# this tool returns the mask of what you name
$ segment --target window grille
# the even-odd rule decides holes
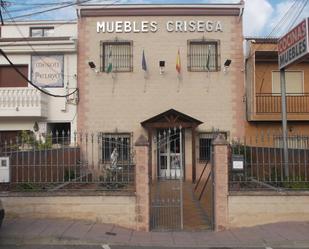
[[[130,160],[131,150],[131,134],[127,133],[122,134],[114,133],[101,133],[100,139],[101,138],[102,153],[101,158],[103,163],[107,163],[111,162],[111,156],[115,148],[117,149],[118,159],[118,161],[123,162],[128,161]]]
[[[224,135],[226,139],[227,135],[225,132],[219,132],[215,131],[217,132],[205,133],[200,133],[199,136],[199,160],[200,162],[204,162],[210,160],[211,158],[211,148],[213,140],[214,140],[219,133]]]
[[[108,68],[111,63],[112,65],[112,72],[129,72],[133,71],[133,46],[131,41],[101,41],[101,71],[104,72],[108,72]]]
[[[219,71],[220,69],[220,54],[219,41],[207,40],[192,40],[188,41],[188,71],[197,72],[205,72],[209,71],[210,72]]]

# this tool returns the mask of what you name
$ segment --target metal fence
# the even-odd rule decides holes
[[[278,134],[271,134],[269,133],[264,135],[262,134],[253,137],[235,140],[231,141],[231,154],[229,172],[229,189],[238,191],[239,190],[282,190],[286,189],[291,190],[309,190],[309,136],[293,135],[288,136],[288,176],[284,170],[285,166],[284,157],[283,153],[282,136]]]
[[[1,182],[0,186],[1,190],[18,191],[43,191],[70,190],[94,190],[135,191],[135,174],[134,153],[131,142],[132,141],[131,134],[91,133],[80,133],[60,132],[62,133],[50,134],[43,138],[30,133],[24,133],[14,139],[2,143],[0,147],[0,160],[8,162],[3,166],[6,166],[9,173],[7,178],[1,175],[5,175],[5,167],[0,171]]]

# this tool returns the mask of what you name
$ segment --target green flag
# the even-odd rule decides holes
[[[112,49],[110,46],[110,51],[108,59],[108,62],[107,71],[105,72],[110,73],[111,73],[113,69],[112,58]]]
[[[208,45],[208,49],[206,63],[206,67],[207,71],[210,71],[210,48]]]

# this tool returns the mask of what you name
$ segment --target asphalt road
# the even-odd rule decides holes
[[[17,246],[11,245],[2,245],[1,244],[0,249],[167,249],[167,247],[142,247],[120,246],[116,246],[100,245],[102,246],[94,245],[82,245],[78,246],[60,245],[26,245],[15,245]],[[207,247],[203,248],[201,247],[195,248],[189,247],[191,248],[185,247],[170,247],[173,249],[247,249],[249,248],[229,247],[219,247],[221,248],[215,247]],[[250,247],[250,249],[280,249],[282,248],[262,247],[253,247],[255,248]],[[296,249],[298,248],[293,248]]]

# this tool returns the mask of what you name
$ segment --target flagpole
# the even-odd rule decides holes
[[[145,55],[144,49],[143,48],[142,59],[142,69],[144,72],[144,93],[146,92],[147,88],[147,71],[148,73],[147,69],[147,65]]]
[[[180,90],[180,86],[181,80],[180,81],[181,73],[181,66],[180,53],[180,49],[178,49],[177,57],[176,62],[176,71],[178,72],[177,77],[178,83],[178,87],[177,91],[179,94]]]

